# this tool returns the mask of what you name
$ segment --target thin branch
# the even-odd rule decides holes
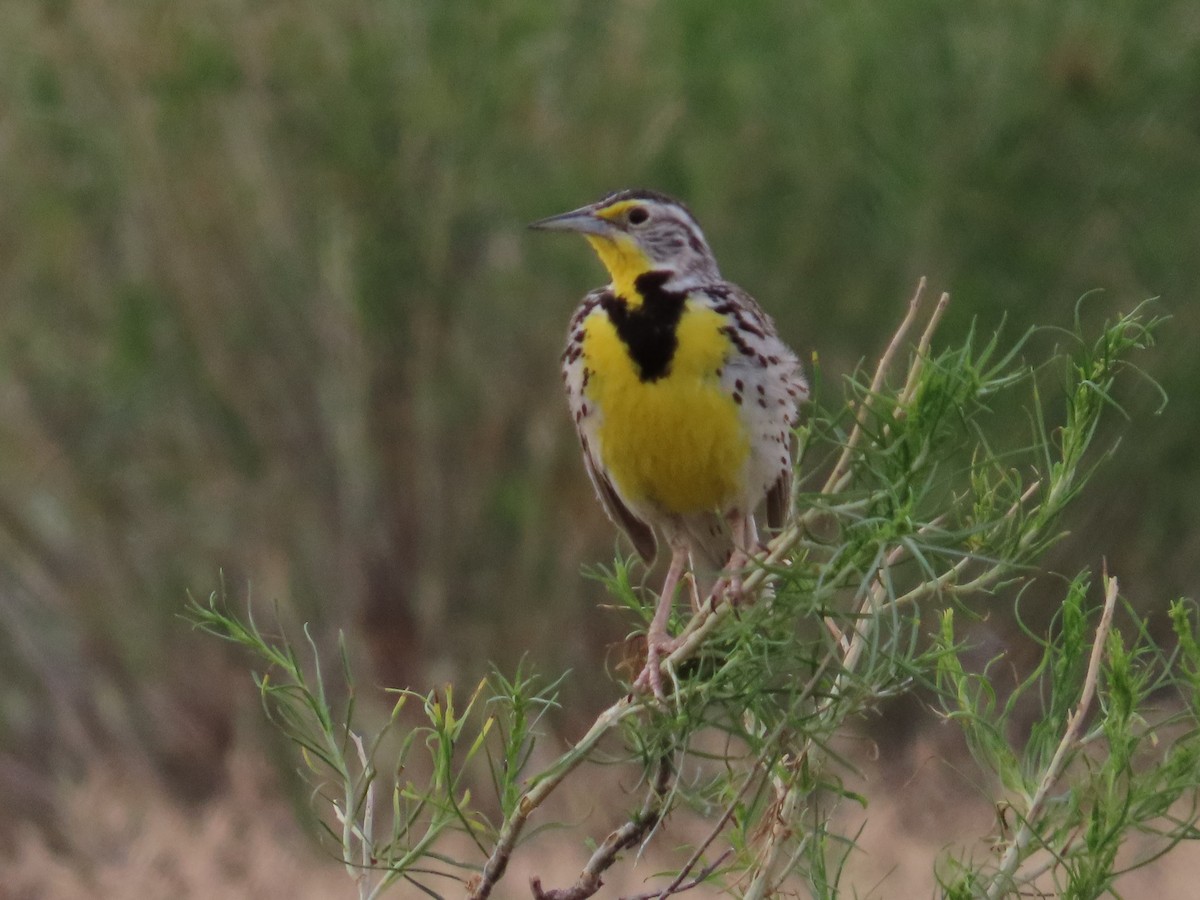
[[[375,895],[374,876],[370,874],[373,866],[375,785],[371,762],[366,752],[362,738],[357,732],[351,732],[351,738],[354,744],[364,777],[368,781],[363,803],[363,821],[359,835],[362,871],[359,877],[359,894],[364,898],[370,898]],[[348,852],[349,848],[343,848]]]
[[[795,788],[794,781],[785,786],[781,781],[777,786],[778,798],[777,802],[778,810],[772,817],[772,822],[763,852],[763,861],[759,866],[756,874],[744,896],[744,900],[761,900],[765,897],[774,895],[774,873],[786,839],[793,833],[791,822],[800,794]]]
[[[907,545],[901,544],[893,548],[879,564],[868,581],[872,586],[863,593],[852,617],[856,624],[848,641],[843,636],[827,654],[818,670],[818,674],[831,664],[840,651],[839,666],[841,670],[830,689],[825,702],[818,707],[817,716],[825,716],[836,707],[847,683],[856,668],[869,639],[872,625],[877,619],[867,613],[879,610],[887,593],[885,573],[902,560],[909,552]],[[746,900],[758,900],[774,891],[774,877],[786,840],[793,832],[791,820],[800,797],[794,780],[785,783],[781,780],[777,782],[778,808],[766,839],[762,860],[745,896]],[[791,764],[792,769],[812,753],[814,744],[811,734]],[[939,519],[925,524],[916,535],[938,528]],[[951,575],[957,571],[957,565],[947,572]],[[941,579],[934,579],[934,591]],[[826,625],[836,628],[830,619]]]
[[[897,410],[898,414],[907,408],[914,398],[921,373],[931,345],[933,335],[949,303],[950,297],[948,293],[943,292],[930,316],[929,320],[917,346],[915,356],[903,389],[898,399]]]
[[[607,732],[644,705],[642,700],[629,694],[602,712],[582,739],[557,763],[558,767],[547,772],[544,777],[522,795],[512,815],[505,821],[492,853],[478,879],[468,886],[468,900],[485,900],[503,875],[521,833],[529,817],[545,800],[570,772],[586,759],[594,746]]]
[[[726,859],[732,855],[733,850],[727,850],[698,872],[696,876],[685,883],[682,882],[682,877],[678,878],[663,890],[640,894],[622,898],[622,900],[663,900],[667,897],[681,893],[703,884],[706,879],[723,864]]]
[[[826,494],[839,492],[851,475],[851,463],[855,449],[862,436],[869,410],[879,392],[904,339],[917,316],[922,295],[926,285],[926,279],[922,275],[905,316],[879,361],[869,391],[860,404],[853,427],[839,459],[821,491]]]
[[[857,623],[849,641],[840,640],[828,653],[822,663],[822,671],[841,650],[840,672],[830,690],[826,700],[817,711],[818,716],[823,716],[836,706],[846,682],[855,668],[869,637],[870,625],[874,620],[866,615],[869,610],[877,608],[886,590],[882,572],[898,562],[907,549],[903,544],[892,550],[878,567],[872,579],[872,587],[864,593],[855,611],[854,619]],[[800,798],[794,779],[786,782],[779,778],[776,785],[778,811],[774,814],[761,854],[761,861],[745,895],[745,900],[760,900],[774,892],[775,874],[786,840],[793,832],[791,821]],[[813,749],[813,740],[810,736],[790,766],[794,769]]]
[[[985,896],[989,900],[997,900],[1010,889],[1027,847],[1037,835],[1036,824],[1051,790],[1060,777],[1071,754],[1078,744],[1085,720],[1094,697],[1107,638],[1110,631],[1118,592],[1117,578],[1105,576],[1106,595],[1102,614],[1093,643],[1082,692],[1078,705],[1068,718],[1067,727],[1024,815],[1021,829],[1009,845]]]
[[[656,777],[639,812],[623,825],[612,832],[590,858],[575,883],[567,888],[544,890],[538,877],[532,878],[530,883],[534,900],[583,900],[595,894],[603,884],[601,876],[616,860],[619,852],[639,843],[662,817],[671,781],[671,766],[669,756],[664,755],[660,760]]]
[[[730,855],[731,851],[726,851],[713,863],[703,868],[697,876],[685,885],[684,881],[708,848],[733,817],[743,796],[758,777],[757,771],[752,771],[743,781],[741,788],[727,805],[725,810],[703,841],[698,845],[672,882],[660,891],[654,892],[625,900],[663,900],[672,895],[694,887],[705,879]]]

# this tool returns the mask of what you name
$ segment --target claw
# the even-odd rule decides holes
[[[642,671],[634,683],[634,689],[643,691],[650,688],[657,700],[665,702],[666,696],[662,671],[662,662],[681,645],[679,639],[670,637],[664,633],[660,636],[654,637],[647,635],[647,661]]]

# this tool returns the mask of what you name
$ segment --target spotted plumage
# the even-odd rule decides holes
[[[758,544],[754,513],[765,497],[768,526],[780,528],[788,512],[792,477],[791,428],[809,391],[796,356],[777,336],[773,322],[747,293],[722,278],[701,229],[684,205],[655,191],[622,191],[575,211],[535,223],[535,227],[580,232],[588,239],[611,276],[610,284],[588,293],[571,319],[561,367],[588,474],[605,510],[647,563],[655,560],[659,535],[671,549],[672,562],[650,633],[647,668],[640,680],[662,693],[657,660],[672,647],[666,628],[674,592],[688,559],[697,580],[710,582],[738,551],[750,554]]]

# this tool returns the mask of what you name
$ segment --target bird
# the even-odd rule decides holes
[[[790,510],[793,473],[793,429],[810,389],[796,353],[779,338],[773,321],[747,292],[722,277],[710,246],[695,217],[681,201],[651,189],[613,191],[598,202],[530,224],[533,229],[581,233],[598,256],[611,281],[587,293],[571,318],[561,362],[568,403],[588,474],[602,507],[648,567],[656,560],[660,537],[670,551],[670,563],[646,637],[646,664],[634,684],[664,698],[660,663],[678,646],[668,630],[680,581],[690,581],[693,611],[700,607],[698,583],[713,584],[720,574],[742,566],[759,546],[755,512],[765,499],[767,526],[781,529]]]

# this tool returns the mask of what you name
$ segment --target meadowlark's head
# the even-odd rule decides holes
[[[596,203],[533,223],[530,228],[581,232],[596,251],[612,278],[615,289],[623,295],[638,276],[648,271],[665,271],[672,274],[667,283],[677,288],[720,280],[717,264],[699,226],[687,208],[680,202],[660,193],[648,190],[625,190],[610,194]]]

